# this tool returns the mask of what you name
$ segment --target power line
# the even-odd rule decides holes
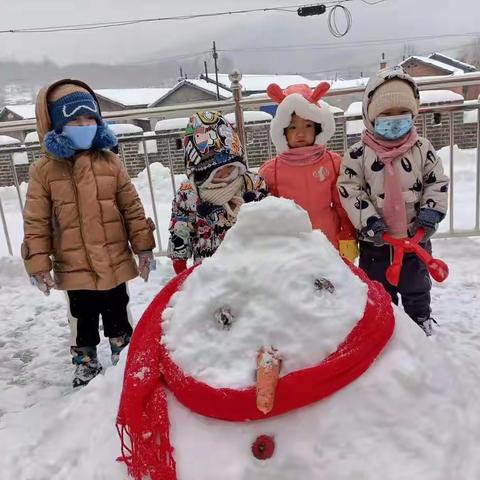
[[[107,22],[86,23],[39,27],[35,27],[0,30],[0,34],[15,33],[49,33],[71,31],[80,31],[119,27],[144,23],[148,23],[164,21],[179,21],[204,18],[224,16],[250,13],[269,12],[297,12],[289,9],[297,9],[307,5],[301,4],[296,5],[236,10],[199,14],[181,15],[166,17],[147,18],[130,20],[123,20]],[[328,1],[323,4],[336,4],[336,1]]]
[[[347,42],[341,44],[335,43],[325,43],[303,44],[294,45],[272,46],[261,46],[240,48],[224,49],[216,49],[220,52],[234,52],[263,51],[267,52],[287,50],[320,49],[340,49],[349,48],[368,47],[380,45],[391,44],[400,42],[419,41],[433,40],[436,39],[447,38],[480,36],[480,32],[468,32],[470,33],[454,34],[445,34],[422,36],[403,37],[386,39],[364,40],[363,41]]]

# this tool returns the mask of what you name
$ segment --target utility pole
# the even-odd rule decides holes
[[[213,54],[215,73],[216,85],[216,89],[217,101],[221,100],[220,99],[219,89],[218,70],[217,60],[218,58],[218,53],[217,53],[215,41],[213,41]]]
[[[179,71],[180,75],[179,78],[182,79],[183,77],[183,70],[181,65],[180,68],[180,73]]]
[[[205,78],[206,81],[209,82],[208,71],[207,65],[207,61],[204,61]]]

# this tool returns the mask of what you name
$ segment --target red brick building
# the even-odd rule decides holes
[[[400,64],[408,74],[414,77],[442,76],[461,75],[479,71],[475,66],[467,64],[458,60],[439,53],[433,53],[427,57],[417,56],[412,56],[406,59]],[[466,100],[478,99],[480,93],[480,82],[479,84],[460,87],[452,87],[450,90],[463,95]]]

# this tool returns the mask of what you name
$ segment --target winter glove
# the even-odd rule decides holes
[[[339,240],[339,252],[341,257],[345,258],[353,263],[358,256],[359,252],[357,242],[356,240]]]
[[[138,273],[141,278],[146,282],[148,281],[150,271],[156,270],[156,261],[153,255],[153,251],[145,251],[138,254]]]
[[[31,276],[30,279],[31,283],[47,296],[50,294],[50,290],[56,288],[56,284],[51,275],[50,272],[41,272]]]
[[[419,228],[423,228],[425,232],[422,241],[426,241],[430,239],[436,231],[438,227],[438,223],[443,219],[445,215],[433,209],[427,208],[423,208],[419,212],[412,229],[412,235],[416,235],[415,234]]]
[[[183,259],[173,259],[172,262],[174,270],[177,275],[186,270],[187,266],[187,261]]]
[[[383,234],[387,231],[387,227],[383,219],[379,218],[374,218],[370,221],[367,221],[367,226],[363,228],[361,232],[363,236],[371,240],[376,247],[382,247],[385,243],[383,239]]]
[[[257,200],[257,196],[255,192],[253,191],[245,191],[243,195],[243,199],[245,203],[249,203]]]

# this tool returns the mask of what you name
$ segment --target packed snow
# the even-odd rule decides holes
[[[454,103],[458,103],[462,104],[464,101],[464,97],[460,94],[457,93],[450,90],[421,90],[420,93],[420,103],[423,105],[431,104]]]
[[[108,127],[114,134],[119,136],[123,135],[142,134],[143,134],[143,130],[141,127],[131,124],[114,123],[110,123],[109,122]]]
[[[0,146],[5,146],[17,144],[18,144],[22,143],[17,139],[13,137],[5,135],[0,135]]]
[[[320,408],[310,407],[268,422],[256,422],[246,428],[195,417],[170,396],[169,401],[173,443],[179,456],[179,480],[206,478],[292,479],[307,478],[375,480],[417,478],[424,480],[477,480],[480,476],[480,418],[476,400],[480,394],[480,380],[478,339],[480,278],[478,274],[479,238],[434,239],[434,253],[450,265],[450,277],[445,283],[433,285],[433,314],[439,323],[434,336],[428,339],[409,319],[397,311],[397,326],[394,337],[381,357],[358,381],[321,402]],[[111,369],[107,342],[103,340],[98,352],[107,371],[80,391],[71,391],[72,367],[68,350],[69,338],[64,294],[55,290],[48,298],[29,284],[18,255],[22,234],[22,221],[15,187],[4,187],[0,191],[15,255],[9,257],[3,232],[0,226],[0,353],[0,410],[1,478],[23,480],[59,480],[83,478],[94,480],[127,480],[125,467],[114,460],[119,454],[119,443],[114,425],[125,362],[123,354],[118,366]],[[459,150],[454,147],[454,208],[456,229],[472,229],[474,224],[476,150]],[[169,261],[161,256],[148,284],[138,279],[129,283],[133,319],[135,323],[158,291],[174,275]],[[274,476],[268,476],[263,463],[249,464],[244,477],[236,477],[239,467],[251,461],[251,454],[243,448],[257,435],[279,431]],[[159,221],[159,233],[165,247],[172,194],[172,183],[169,170],[159,164],[152,164],[153,185]],[[287,283],[303,276],[289,263],[295,256],[279,241],[280,255],[272,259],[271,269],[279,269],[269,281],[285,295]],[[134,181],[148,214],[152,215],[152,205],[145,171]],[[217,462],[227,463],[221,477],[201,474],[213,466],[212,451]],[[222,444],[241,448],[244,456],[226,457]],[[448,172],[449,147],[439,152]],[[304,475],[306,464],[317,469],[322,475]],[[204,264],[207,272],[228,267],[215,266],[213,260]],[[227,255],[229,234],[217,255]],[[440,227],[443,232],[448,226],[448,217]],[[321,259],[325,253],[320,245],[317,254]],[[272,239],[256,239],[257,246]],[[22,184],[21,191],[24,199],[27,185]],[[242,252],[231,252],[239,261]],[[250,276],[244,283],[256,285]],[[198,303],[193,310],[208,308]],[[248,266],[248,274],[254,273],[254,266]],[[185,176],[176,176],[177,185]],[[232,235],[232,246],[239,247]],[[252,305],[256,290],[252,289]],[[252,252],[245,252],[247,261]]]
[[[313,231],[307,213],[297,208],[293,202],[270,197],[257,204],[246,205],[240,212],[237,224],[228,232],[227,239],[212,258],[207,260],[189,276],[180,293],[173,298],[171,307],[164,312],[165,345],[173,351],[172,359],[190,375],[213,386],[236,388],[249,387],[252,382],[252,371],[259,347],[274,344],[284,359],[281,371],[285,374],[315,365],[335,349],[361,317],[366,305],[366,285],[353,275],[344,263],[331,261],[336,255],[334,248],[320,231]],[[229,307],[234,319],[232,328],[227,331],[220,328],[214,318],[215,311]],[[314,284],[317,278],[327,278],[335,287],[335,296],[325,292],[316,296]],[[337,298],[349,296],[350,302],[338,303]]]
[[[189,120],[189,117],[178,117],[180,118],[175,118],[159,120],[156,124],[154,130],[157,131],[180,130],[185,130]]]
[[[245,124],[249,123],[260,122],[269,122],[273,119],[272,115],[266,112],[262,111],[243,111],[244,121]],[[229,113],[224,116],[231,124],[235,126],[236,122],[235,113]]]

